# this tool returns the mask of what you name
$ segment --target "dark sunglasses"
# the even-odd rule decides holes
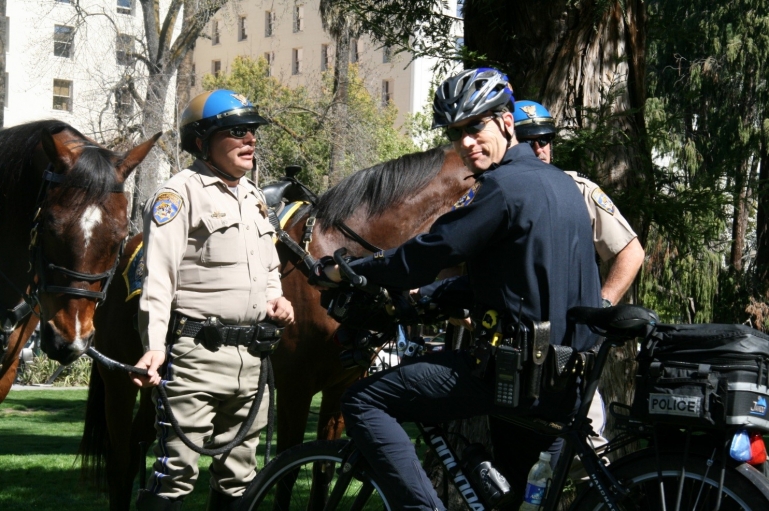
[[[531,139],[525,139],[524,141],[528,143],[533,149],[535,143],[541,148],[543,148],[550,144],[554,140],[554,135],[544,135],[537,138]]]
[[[230,128],[228,132],[229,136],[233,138],[240,139],[244,138],[248,133],[255,136],[255,133],[257,128],[253,126],[235,126],[237,127]]]
[[[461,139],[464,133],[471,135],[477,134],[484,130],[488,122],[495,117],[487,117],[461,127],[446,127],[446,135],[449,140],[453,142]]]

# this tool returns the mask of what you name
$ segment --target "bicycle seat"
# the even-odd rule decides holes
[[[583,307],[574,307],[568,310],[567,316],[568,320],[578,324],[586,324],[592,331],[607,337],[619,337],[624,338],[645,337],[660,321],[656,313],[649,309],[636,305],[620,305],[612,307],[603,308]]]

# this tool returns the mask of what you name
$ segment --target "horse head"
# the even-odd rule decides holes
[[[38,302],[41,319],[41,348],[51,358],[64,364],[71,363],[87,350],[94,334],[93,317],[95,309],[103,300],[128,233],[127,199],[123,191],[124,182],[151,149],[160,134],[124,153],[115,152],[102,147],[72,129],[64,129],[53,134],[44,128],[41,133],[41,146],[49,164],[43,175],[33,227],[30,238],[30,254],[33,277],[31,289]]]

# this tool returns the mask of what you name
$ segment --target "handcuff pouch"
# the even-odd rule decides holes
[[[545,362],[548,358],[548,350],[550,346],[550,321],[545,321],[541,322],[532,322],[531,349],[531,355],[526,384],[526,397],[533,399],[538,399],[542,386],[542,382]]]

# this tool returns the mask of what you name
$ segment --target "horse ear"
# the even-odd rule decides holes
[[[124,181],[139,164],[140,164],[150,151],[163,132],[159,132],[143,143],[135,147],[126,153],[122,162],[117,169],[118,174],[122,176]]]
[[[46,129],[41,129],[41,143],[46,156],[53,165],[56,172],[63,174],[74,165],[77,156],[64,144],[59,141]]]

